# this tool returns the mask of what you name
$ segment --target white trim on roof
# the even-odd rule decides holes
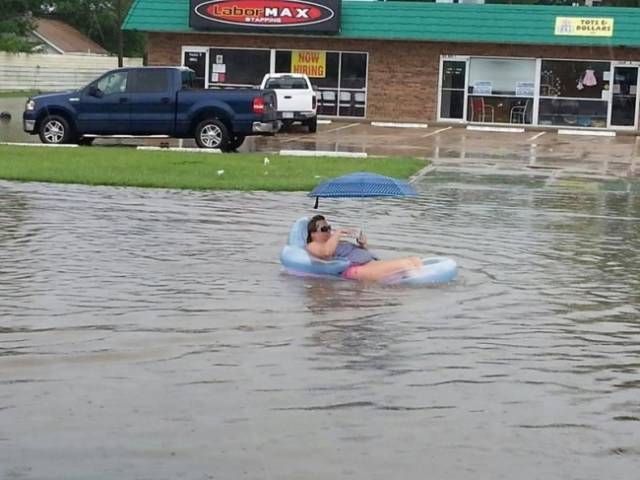
[[[37,30],[33,30],[33,34],[52,48],[56,50],[61,54],[65,54],[66,52],[62,49],[56,45],[44,36],[37,32]]]

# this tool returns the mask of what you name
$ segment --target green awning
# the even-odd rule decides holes
[[[640,47],[640,8],[569,7],[561,6],[444,4],[445,3],[342,1],[341,33],[330,37],[349,39],[369,39],[518,44],[536,44]],[[123,25],[123,29],[156,32],[195,33],[189,26],[189,0],[135,0]],[[555,34],[557,17],[613,19],[613,32],[611,36],[575,36]]]

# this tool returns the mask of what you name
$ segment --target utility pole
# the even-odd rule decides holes
[[[118,67],[123,67],[123,34],[122,30],[123,12],[123,0],[116,0],[116,11],[117,31]]]

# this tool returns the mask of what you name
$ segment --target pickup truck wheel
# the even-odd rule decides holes
[[[317,116],[316,116],[306,122],[306,124],[308,128],[309,133],[316,133],[317,131]]]
[[[61,144],[68,143],[71,137],[71,129],[66,119],[61,116],[56,115],[52,115],[44,118],[40,123],[39,132],[39,136],[42,142],[46,144]]]
[[[227,148],[228,151],[234,151],[238,149],[244,142],[246,137],[243,135],[234,135],[229,141]]]
[[[215,119],[207,119],[200,122],[196,128],[195,137],[196,142],[200,148],[222,149],[229,144],[229,134],[227,128],[222,121]]]

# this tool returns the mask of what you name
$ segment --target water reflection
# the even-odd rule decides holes
[[[453,256],[463,268],[457,282],[438,288],[392,288],[345,281],[301,278],[280,273],[278,254],[292,221],[313,211],[303,193],[194,192],[0,182],[0,424],[0,478],[28,474],[38,478],[115,478],[124,464],[135,478],[193,478],[212,473],[227,478],[290,478],[421,478],[427,468],[434,478],[509,478],[517,468],[519,478],[628,478],[637,463],[638,381],[640,325],[639,195],[601,184],[554,185],[539,177],[482,177],[450,173],[424,178],[416,201],[324,202],[322,211],[337,225],[365,226],[372,246],[385,258],[402,254]],[[580,459],[567,471],[567,455]]]

